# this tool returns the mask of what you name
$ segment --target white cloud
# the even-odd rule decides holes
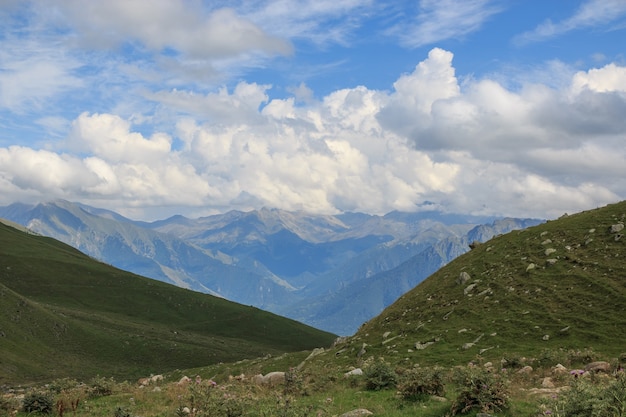
[[[59,4],[78,32],[85,37],[82,41],[94,46],[110,46],[133,40],[137,41],[156,53],[161,53],[169,49],[193,59],[222,59],[249,53],[278,54],[290,53],[291,47],[288,42],[269,35],[256,25],[238,15],[234,9],[220,8],[208,11],[195,2],[160,0],[137,0],[130,2],[123,0],[112,0],[104,2],[85,2],[78,0],[61,0]]]
[[[208,213],[221,208],[251,209],[262,205],[327,213],[346,210],[384,213],[393,210],[410,210],[427,200],[453,211],[524,216],[554,216],[611,202],[626,194],[626,147],[626,95],[624,91],[624,67],[614,64],[577,73],[556,87],[531,83],[513,91],[493,79],[469,79],[460,86],[449,52],[435,47],[412,73],[399,75],[391,92],[371,90],[364,86],[337,90],[317,101],[298,103],[294,97],[271,99],[269,85],[241,82],[234,89],[202,94],[189,90],[163,91],[150,95],[169,116],[153,134],[128,119],[109,113],[83,113],[73,121],[71,134],[57,153],[21,147],[0,148],[0,195],[43,199],[61,197],[115,209],[169,207],[160,217],[180,212]]]
[[[402,43],[407,46],[416,48],[449,39],[456,39],[478,30],[493,15],[499,13],[500,9],[489,0],[420,0],[419,5],[419,12],[415,22],[404,22],[391,29],[389,33],[399,36]]]
[[[586,0],[572,16],[562,21],[554,23],[550,19],[537,26],[534,30],[523,33],[514,38],[514,42],[520,45],[535,42],[539,42],[575,30],[587,27],[605,26],[626,14],[626,2],[623,0]]]

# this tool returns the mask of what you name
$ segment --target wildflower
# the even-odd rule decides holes
[[[578,378],[578,376],[582,375],[586,372],[584,370],[578,369],[576,370],[569,371],[571,372],[569,373],[575,377],[573,378]]]

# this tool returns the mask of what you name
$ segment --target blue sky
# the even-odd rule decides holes
[[[319,213],[412,211],[434,206],[452,212],[550,218],[626,199],[626,0],[431,0],[413,1],[323,0],[238,1],[110,0],[105,2],[77,0],[0,1],[0,205],[60,198],[115,210],[130,217],[149,220],[180,214],[195,217],[234,209],[248,210],[265,206]]]

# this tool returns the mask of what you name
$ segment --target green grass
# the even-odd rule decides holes
[[[505,380],[510,399],[509,408],[495,415],[537,417],[545,400],[533,391],[542,386],[543,377],[552,376],[558,388],[572,384],[572,375],[555,376],[550,369],[560,363],[573,370],[595,360],[608,360],[614,369],[626,359],[626,239],[617,240],[608,227],[626,219],[626,201],[495,238],[451,262],[363,326],[355,335],[307,360],[308,350],[282,354],[263,347],[264,353],[238,360],[206,361],[187,366],[184,357],[160,358],[169,368],[154,366],[152,373],[166,373],[157,393],[152,386],[140,389],[135,382],[117,384],[112,396],[86,399],[77,415],[110,417],[118,406],[128,410],[133,416],[174,416],[179,405],[189,404],[190,388],[175,384],[184,375],[216,380],[219,391],[209,392],[211,407],[218,407],[227,398],[243,406],[242,416],[335,416],[357,408],[365,408],[377,415],[396,417],[446,417],[464,387],[454,376],[459,370],[484,369],[487,362],[493,362],[493,372]],[[110,300],[97,308],[81,299],[68,300],[71,286],[65,296],[51,295],[54,279],[46,284],[48,289],[38,288],[26,293],[28,276],[25,271],[21,283],[1,289],[3,317],[11,317],[19,306],[22,316],[18,322],[8,320],[1,325],[20,334],[42,352],[54,352],[57,340],[43,337],[39,330],[62,332],[57,324],[67,324],[76,329],[76,341],[95,340],[93,347],[124,341],[131,343],[138,357],[163,354],[165,347],[194,350],[193,342],[216,349],[218,337],[194,333],[205,327],[234,336],[226,339],[245,351],[246,340],[235,336],[265,333],[249,326],[247,330],[228,329],[208,319],[185,326],[185,318],[199,311],[231,310],[226,307],[197,306],[190,292],[181,291],[184,302],[168,298],[156,281],[137,288],[136,292],[148,291],[143,297],[160,300],[162,308],[151,311],[123,308],[129,301]],[[446,370],[444,402],[429,397],[421,403],[399,399],[395,389],[367,391],[364,377],[345,378],[343,373],[381,358],[398,372],[417,366],[437,366]],[[303,380],[301,392],[286,394],[285,387],[263,388],[249,382],[252,375],[298,368]],[[33,373],[40,371],[37,359],[28,360],[9,348],[1,363]],[[77,342],[57,357],[59,363],[71,360],[94,371],[94,362],[86,361]],[[264,316],[259,310],[251,309],[225,315],[243,327],[242,317]],[[606,387],[617,379],[603,375],[591,377],[591,383]],[[98,285],[112,285],[109,297],[119,291],[121,275]],[[118,373],[132,374],[132,361],[120,360]],[[470,274],[470,281],[462,285],[455,283],[462,270]],[[0,342],[20,346],[20,338],[0,338]],[[162,320],[167,332],[157,326],[149,329],[150,320]],[[529,375],[516,373],[525,364],[535,368]],[[472,283],[478,284],[470,297],[463,292]],[[424,343],[435,342],[423,350],[415,349],[416,342]],[[228,377],[244,374],[243,383]],[[547,247],[558,250],[549,256],[544,255]],[[626,404],[623,386],[618,393]],[[79,332],[97,332],[88,338]],[[274,339],[286,342],[281,332]],[[474,345],[464,350],[464,344],[475,341]],[[550,258],[558,259],[554,265],[547,264]],[[112,350],[101,347],[103,355]],[[115,355],[97,364],[110,362]],[[537,268],[527,269],[532,262]]]
[[[35,382],[65,376],[84,378],[99,374],[132,378],[151,373],[241,359],[329,345],[335,336],[261,310],[134,275],[95,261],[72,248],[53,239],[28,234],[0,223],[0,384]]]

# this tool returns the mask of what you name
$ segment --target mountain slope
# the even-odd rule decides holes
[[[221,361],[227,361],[329,345],[335,336],[270,313],[132,274],[101,263],[54,239],[28,234],[0,223],[0,383],[23,382],[70,376],[79,378],[102,374],[126,377],[135,377],[177,368],[193,367]]]
[[[407,293],[360,329],[350,342],[356,350],[365,342],[368,352],[400,360],[405,357],[423,363],[458,364],[479,358],[496,362],[503,358],[563,353],[589,348],[613,357],[625,352],[626,321],[626,239],[622,230],[626,216],[626,201],[602,208],[568,216],[523,230],[496,237],[454,260]]]
[[[256,306],[334,333],[353,334],[361,323],[373,317],[391,302],[435,270],[467,250],[468,233],[473,233],[473,239],[482,240],[502,231],[536,224],[539,220],[507,219],[475,228],[487,218],[431,212],[411,213],[395,212],[380,216],[351,213],[334,216],[321,216],[266,208],[249,212],[236,211],[195,219],[178,216],[151,223],[136,222],[112,212],[61,200],[30,206],[15,204],[0,209],[0,213],[38,233],[61,240],[100,260],[141,275],[219,296],[244,304]],[[400,266],[413,257],[412,269],[376,277]],[[448,248],[442,248],[440,242],[447,242]]]

